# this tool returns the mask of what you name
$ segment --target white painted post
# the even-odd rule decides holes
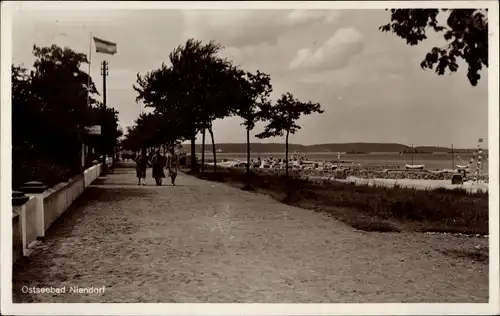
[[[37,237],[44,237],[45,235],[44,214],[43,191],[42,193],[26,193],[26,196],[32,197],[35,199],[36,209],[36,213],[37,221],[36,225],[37,229]]]
[[[45,235],[44,210],[44,193],[47,188],[43,183],[35,181],[31,181],[26,183],[21,187],[21,191],[25,192],[25,195],[31,198],[32,196],[35,200],[36,205],[37,229],[37,237],[43,238]]]

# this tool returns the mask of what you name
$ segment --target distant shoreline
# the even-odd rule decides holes
[[[428,154],[411,154],[385,153],[355,154],[340,154],[340,158],[336,153],[328,153],[322,152],[318,153],[302,152],[299,154],[305,154],[305,160],[319,162],[329,162],[340,166],[349,168],[358,166],[363,167],[390,169],[405,169],[405,165],[424,165],[424,169],[429,170],[453,170],[457,168],[457,165],[468,165],[473,153],[461,153],[454,156],[446,153]],[[247,158],[246,153],[232,153],[220,152],[215,155],[219,163],[225,160],[242,162],[246,162]],[[250,152],[250,158],[254,161],[260,157],[261,160],[272,158],[275,159],[281,159],[285,157],[283,152],[276,153],[262,152]],[[204,158],[206,163],[213,163],[213,153],[205,152]],[[483,170],[488,170],[489,163],[488,159],[483,159]],[[477,164],[475,159],[471,166],[473,172],[476,168]],[[200,161],[202,157],[201,152],[197,152],[196,155]],[[289,159],[293,158],[290,153]]]
[[[335,154],[340,152],[342,154],[381,154],[386,153],[395,154],[402,153],[409,154],[413,153],[416,154],[457,153],[472,153],[476,151],[478,147],[466,148],[454,148],[441,146],[410,146],[394,143],[331,143],[327,144],[306,145],[294,144],[288,144],[288,152],[312,153]],[[286,145],[283,143],[250,143],[250,151],[253,153],[268,153],[273,154],[280,153],[284,153]],[[215,145],[215,148],[223,153],[237,154],[247,152],[247,143],[220,143]],[[205,144],[205,149],[206,153],[211,153],[213,149],[211,144]],[[195,151],[201,153],[202,149],[202,144],[195,144]],[[183,150],[190,152],[190,144],[182,144]],[[487,152],[487,143],[481,143],[484,147],[483,150]]]
[[[395,155],[400,154],[404,156],[410,156],[413,154],[410,152],[402,153],[398,152],[318,152],[310,151],[312,152],[304,151],[298,153],[302,154],[327,155],[336,155],[340,153],[340,155]],[[417,152],[412,155],[451,155],[453,152]],[[251,154],[254,155],[259,155],[257,154],[263,155],[270,154],[274,155],[279,154],[285,154],[281,151],[271,152],[258,152],[252,151]],[[246,154],[246,152],[226,152],[222,151],[215,154],[236,155]],[[471,150],[471,151],[454,152],[454,154],[472,154],[475,152]],[[214,152],[206,150],[204,155],[213,155]],[[201,151],[196,151],[197,154],[201,154]],[[289,152],[289,156],[290,155],[296,152]]]

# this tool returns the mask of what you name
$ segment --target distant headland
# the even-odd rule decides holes
[[[427,146],[416,146],[413,148],[410,146],[394,143],[330,143],[326,144],[305,145],[297,144],[289,144],[289,153],[296,151],[305,153],[309,152],[322,153],[320,152],[329,153],[327,152],[336,153],[338,152],[351,154],[374,153],[409,153],[413,152],[418,153],[451,153],[453,149],[447,147]],[[285,147],[285,143],[251,143],[251,152],[272,153],[280,153],[284,151]],[[215,146],[217,151],[229,153],[245,153],[247,148],[247,143],[220,143]],[[475,148],[470,149],[460,149],[454,148],[452,152],[459,153],[472,152],[476,150]],[[212,152],[212,144],[205,144],[205,151]],[[190,151],[190,144],[183,144],[183,150]],[[202,144],[196,144],[196,151],[201,152]]]

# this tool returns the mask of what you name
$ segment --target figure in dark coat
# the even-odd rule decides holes
[[[145,181],[146,175],[146,170],[149,165],[150,165],[148,159],[143,154],[139,154],[135,160],[136,164],[136,173],[138,180],[138,185],[140,185],[141,184],[141,180],[142,178],[142,185],[146,185]]]
[[[162,179],[166,177],[165,176],[164,169],[166,165],[166,158],[162,155],[161,154],[159,150],[158,149],[152,159],[152,173],[157,185],[161,186],[162,184]]]

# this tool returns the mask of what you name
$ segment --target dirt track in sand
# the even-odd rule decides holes
[[[96,180],[54,226],[44,242],[33,254],[16,265],[13,276],[13,302],[212,302],[309,303],[484,302],[488,302],[488,263],[443,254],[450,250],[473,250],[476,245],[487,246],[488,239],[405,233],[371,233],[358,231],[320,213],[284,205],[265,196],[239,190],[223,184],[204,181],[180,173],[177,186],[154,186],[152,178],[148,178],[148,186],[137,186],[133,169],[117,169],[115,173]],[[23,287],[68,287],[106,287],[103,294],[24,294]]]

